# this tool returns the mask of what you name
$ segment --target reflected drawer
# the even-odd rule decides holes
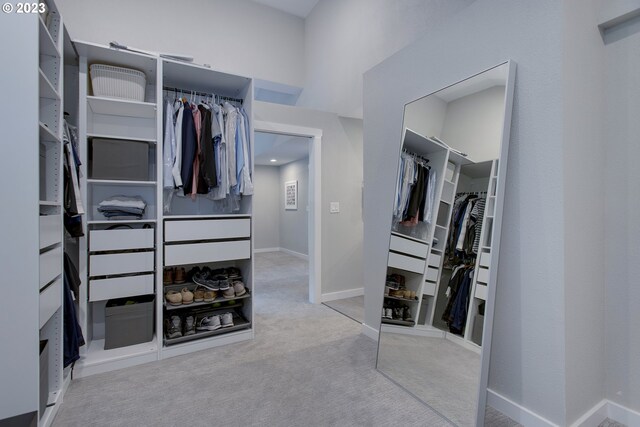
[[[483,252],[480,256],[480,266],[486,267],[488,268],[490,267],[491,259],[491,253]]]
[[[487,296],[487,285],[477,284],[475,293],[475,297],[482,300],[486,300]]]
[[[423,288],[423,295],[435,296],[436,285],[435,283],[427,282],[425,282]]]
[[[154,246],[154,229],[115,229],[113,230],[91,230],[89,238],[89,250],[93,252],[98,251],[129,250],[130,249],[152,249]]]
[[[62,303],[62,278],[59,278],[42,292],[39,294],[39,327],[42,328],[46,323],[55,313],[60,307]]]
[[[39,223],[40,249],[62,242],[62,219],[61,215],[41,215],[39,218]]]
[[[477,274],[477,281],[483,283],[487,284],[489,281],[489,270],[485,268],[479,268]]]
[[[89,285],[89,299],[91,302],[105,300],[113,298],[117,298],[128,297],[138,295],[152,294],[154,291],[154,274],[146,274],[148,275],[131,276],[105,279],[95,280],[90,280]]]
[[[429,245],[418,242],[400,237],[395,235],[391,235],[390,246],[390,250],[410,255],[424,259],[427,256]]]
[[[436,254],[434,253],[429,254],[428,265],[433,267],[438,268],[440,267],[441,259],[441,255]]]
[[[250,258],[251,247],[249,239],[240,241],[216,242],[185,244],[165,245],[164,256],[166,266],[226,261],[231,260],[246,259]]]
[[[39,270],[40,285],[39,289],[41,289],[55,278],[62,274],[62,247],[58,246],[41,254],[39,258]]]
[[[391,267],[420,274],[424,273],[425,264],[425,260],[402,255],[397,253],[389,252],[388,266]]]
[[[116,254],[94,255],[90,255],[89,266],[89,272],[91,277],[109,275],[154,271],[154,258],[155,252],[150,251],[148,252],[140,252]]]
[[[430,268],[427,268],[426,276],[426,280],[428,281],[437,282],[438,278],[438,274],[439,270],[436,268],[428,267]]]
[[[246,238],[250,237],[250,218],[242,218],[240,219],[223,219],[172,221],[165,221],[164,240],[169,242],[228,239],[237,238]]]

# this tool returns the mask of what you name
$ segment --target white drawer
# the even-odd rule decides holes
[[[216,242],[185,244],[165,245],[164,253],[165,265],[170,266],[224,261],[250,258],[251,248],[249,239],[240,241]]]
[[[140,252],[116,254],[90,255],[89,268],[90,277],[109,275],[154,271],[154,260],[155,252],[151,251],[149,252]]]
[[[425,282],[423,288],[423,295],[435,296],[436,287],[436,284],[434,283],[429,282]]]
[[[439,269],[430,267],[427,268],[426,276],[426,280],[429,281],[433,282],[437,282]]]
[[[59,278],[47,288],[39,294],[39,328],[42,328],[46,323],[60,307],[62,303],[62,278]]]
[[[441,255],[435,254],[436,253],[431,253],[429,256],[428,261],[428,265],[436,268],[440,268],[441,259]]]
[[[491,259],[491,255],[490,253],[483,252],[480,256],[480,266],[486,267],[488,268],[490,267]]]
[[[62,273],[62,247],[59,246],[41,254],[39,260],[39,270],[40,285],[39,289],[41,289]]]
[[[391,252],[389,252],[388,266],[391,267],[420,274],[424,273],[425,264],[425,260],[415,258]]]
[[[487,286],[478,283],[476,287],[475,295],[475,299],[476,298],[483,300],[486,300],[487,296]]]
[[[89,294],[89,300],[92,302],[105,300],[115,298],[130,297],[130,296],[150,294],[154,292],[154,274],[148,274],[146,275],[132,276],[95,280],[90,280],[89,285],[90,289]]]
[[[154,235],[155,229],[124,229],[102,230],[90,230],[89,248],[91,252],[100,251],[128,250],[130,249],[152,249],[154,246]]]
[[[484,268],[479,268],[477,272],[477,281],[485,284],[489,283],[489,270]]]
[[[235,238],[246,238],[250,237],[250,218],[242,218],[240,219],[223,219],[172,221],[165,221],[164,241],[169,242],[228,239]]]
[[[427,255],[429,247],[425,244],[411,240],[400,237],[395,235],[391,235],[390,246],[390,250],[410,255],[424,259]]]
[[[41,215],[39,218],[39,223],[40,249],[62,242],[62,219],[61,215]]]

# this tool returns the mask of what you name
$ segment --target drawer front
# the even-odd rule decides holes
[[[42,328],[46,323],[60,307],[62,303],[62,278],[59,278],[39,295],[39,327]]]
[[[62,247],[59,246],[41,254],[40,253],[39,264],[40,289],[41,289],[55,278],[62,274]]]
[[[428,265],[433,267],[438,268],[440,267],[441,259],[441,255],[440,255],[432,253],[429,256]]]
[[[154,271],[154,259],[155,253],[151,251],[149,252],[127,253],[118,254],[90,255],[89,272],[91,277],[109,275]]]
[[[114,278],[95,280],[90,280],[89,285],[89,298],[91,302],[105,300],[113,298],[118,298],[149,294],[154,292],[154,274],[146,274],[148,275],[133,276]]]
[[[392,234],[390,242],[390,250],[410,255],[424,259],[427,257],[428,249],[428,245],[418,242],[406,239]]]
[[[487,285],[477,284],[475,293],[475,297],[482,300],[486,300],[487,294]]]
[[[428,267],[430,268],[427,268],[426,276],[426,280],[428,281],[437,282],[438,278],[438,271],[440,271],[436,268]]]
[[[483,252],[480,256],[480,266],[486,267],[488,268],[490,267],[491,259],[491,255],[490,253]]]
[[[425,282],[424,284],[423,291],[423,295],[425,295],[434,296],[435,294],[436,289],[436,285],[435,283]]]
[[[389,255],[388,266],[391,267],[420,274],[424,273],[425,264],[425,260],[418,259],[390,252]]]
[[[489,270],[484,268],[479,268],[478,270],[477,277],[477,281],[483,283],[487,284],[489,281]]]
[[[251,248],[249,239],[244,241],[215,242],[187,244],[165,245],[165,265],[169,266],[202,263],[215,262],[250,258]]]
[[[250,237],[250,218],[242,218],[240,219],[219,219],[205,220],[183,221],[165,221],[165,229],[164,236],[165,242],[193,241],[200,240],[212,240],[238,238],[246,238]]]
[[[39,217],[40,245],[40,249],[62,242],[62,217],[59,215],[42,215]]]
[[[154,229],[116,229],[112,230],[90,230],[89,248],[91,252],[100,251],[128,250],[131,249],[152,249],[154,246]]]

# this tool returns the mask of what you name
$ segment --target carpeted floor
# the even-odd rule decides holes
[[[324,302],[323,304],[344,315],[361,324],[364,322],[364,296],[357,296],[355,297],[347,298],[328,302]]]
[[[386,426],[391,425],[414,426],[449,426],[446,421],[398,387],[375,370],[376,343],[361,334],[359,324],[323,305],[312,305],[307,302],[306,262],[281,254],[257,254],[256,259],[255,307],[256,315],[256,338],[252,341],[230,345],[135,367],[75,380],[71,384],[54,425],[59,426],[266,426]]]

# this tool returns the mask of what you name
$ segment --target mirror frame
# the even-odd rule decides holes
[[[399,157],[402,153],[405,128],[405,120],[406,106],[410,104],[480,75],[495,68],[507,65],[507,77],[505,83],[504,106],[504,115],[500,143],[493,232],[491,238],[491,247],[498,250],[491,254],[490,269],[495,274],[489,274],[482,340],[479,384],[476,417],[476,426],[483,427],[484,423],[487,400],[487,395],[495,306],[495,301],[503,220],[504,200],[511,126],[516,73],[516,62],[509,59],[420,97],[405,104],[402,118],[400,144],[397,156]],[[439,414],[441,413],[425,401],[388,376],[378,368],[382,327],[380,323],[376,360],[376,369],[381,373]],[[391,242],[391,233],[389,233],[389,239],[388,248]],[[391,231],[393,227],[393,217],[391,223]],[[445,419],[450,420],[445,416],[441,414]],[[396,178],[398,173],[396,168]]]

